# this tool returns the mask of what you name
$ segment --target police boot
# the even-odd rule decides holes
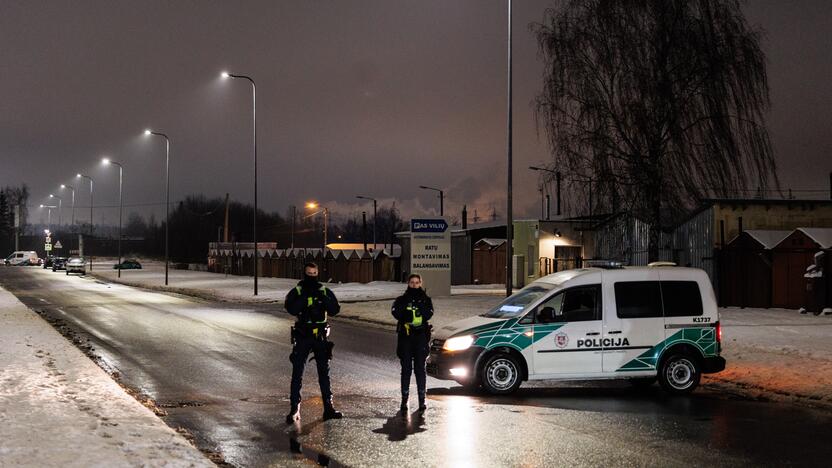
[[[425,397],[425,393],[423,392],[419,392],[418,396],[418,400],[419,404],[418,409],[420,411],[424,411],[426,410]]]
[[[290,425],[293,424],[300,419],[299,408],[299,404],[292,404],[289,412],[286,418],[286,424]]]
[[[403,394],[401,403],[400,408],[400,412],[403,414],[407,414],[409,407],[408,402],[409,404],[409,395],[407,394]]]
[[[324,409],[323,418],[324,420],[337,419],[343,419],[343,414],[335,409],[333,405],[331,400],[327,401],[324,401]]]

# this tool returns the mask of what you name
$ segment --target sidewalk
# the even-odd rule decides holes
[[[169,286],[164,286],[164,263],[139,259],[144,269],[139,270],[123,270],[121,278],[118,278],[118,271],[111,268],[115,261],[96,262],[92,271],[87,272],[97,278],[152,290],[174,292],[201,298],[229,302],[259,303],[282,302],[290,289],[296,286],[298,279],[262,277],[258,278],[258,296],[253,296],[253,277],[229,275],[207,272],[169,269]],[[393,299],[402,293],[405,288],[404,284],[397,282],[377,281],[366,284],[358,283],[326,284],[336,295],[340,302],[368,301]],[[452,294],[505,294],[504,285],[466,285],[452,287]]]
[[[0,465],[49,467],[126,466],[209,467],[215,466],[183,437],[167,426],[149,410],[126,393],[102,370],[48,324],[9,293],[0,287],[0,408]]]

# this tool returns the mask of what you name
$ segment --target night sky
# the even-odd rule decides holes
[[[458,214],[463,203],[484,218],[494,205],[501,218],[505,213],[506,9],[502,0],[172,2],[104,1],[0,1],[0,186],[26,183],[31,187],[33,208],[82,171],[96,179],[96,204],[117,205],[117,171],[98,164],[103,154],[125,164],[125,211],[162,214],[164,195],[164,142],[141,134],[147,126],[171,135],[173,200],[195,193],[252,201],[251,92],[246,81],[218,79],[221,70],[250,75],[257,81],[261,209],[285,211],[287,206],[316,198],[343,216],[365,209],[355,195],[377,196],[384,205],[395,199],[406,218],[439,209],[433,193],[417,189],[422,184],[447,189],[446,214]],[[832,54],[829,50],[832,12],[829,2],[753,1],[746,6],[748,20],[764,28],[773,105],[769,121],[783,187],[825,190],[804,195],[825,196],[832,151]],[[540,21],[550,0],[517,0],[514,7],[515,215],[534,217],[540,212],[537,175],[525,168],[549,160],[544,135],[537,135],[531,103],[540,89],[542,69],[528,24]],[[117,209],[100,209],[95,222],[116,223]],[[88,206],[87,189],[79,184],[77,205]],[[31,222],[40,220],[38,209],[32,208]]]

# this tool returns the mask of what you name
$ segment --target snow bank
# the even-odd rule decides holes
[[[150,411],[124,392],[108,375],[50,326],[9,293],[0,287],[0,413],[0,466],[215,466],[179,434],[167,426]]]

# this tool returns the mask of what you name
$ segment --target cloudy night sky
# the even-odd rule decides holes
[[[439,209],[433,193],[417,189],[422,184],[447,189],[446,213],[457,215],[463,203],[483,217],[495,206],[500,217],[505,214],[506,8],[503,0],[335,1],[175,1],[0,1],[0,186],[29,184],[34,207],[81,171],[96,180],[96,204],[117,205],[117,172],[98,163],[105,154],[125,165],[125,211],[162,214],[164,198],[164,142],[141,134],[148,126],[171,136],[173,200],[195,193],[252,201],[251,94],[247,81],[218,79],[221,70],[250,75],[257,81],[261,209],[285,211],[287,206],[316,198],[343,216],[365,209],[354,196],[376,196],[385,205],[395,199],[405,218]],[[769,123],[783,188],[823,190],[803,195],[825,196],[832,159],[832,56],[829,52],[832,8],[826,1],[752,1],[745,6],[748,20],[767,31],[763,47],[768,57],[772,105]],[[528,24],[541,21],[550,0],[519,0],[514,3],[515,210],[519,217],[539,214],[538,178],[527,166],[549,160],[545,138],[536,131],[532,102],[541,87],[542,66]],[[101,209],[95,222],[115,223],[118,210]],[[77,205],[88,205],[87,189],[79,186]],[[32,207],[30,221],[39,221],[41,214]]]

